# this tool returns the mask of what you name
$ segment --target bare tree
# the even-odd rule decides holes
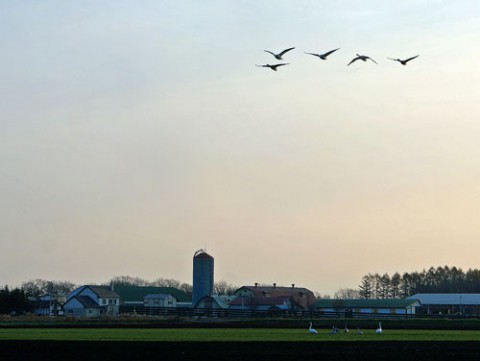
[[[167,287],[180,288],[181,283],[178,280],[172,279],[159,278],[150,284],[152,285],[160,287]]]
[[[118,286],[122,285],[123,286],[144,286],[149,285],[149,282],[144,279],[137,277],[133,277],[125,275],[121,275],[123,276],[116,276],[114,277],[108,282],[105,284],[112,284]]]
[[[193,286],[190,284],[186,283],[182,283],[179,288],[180,290],[184,292],[190,297],[192,296],[193,292]]]
[[[348,288],[343,288],[345,289],[340,289],[335,292],[333,298],[336,299],[358,299],[359,297],[359,291],[354,289]]]
[[[316,300],[327,299],[331,299],[332,297],[330,295],[326,294],[322,294],[316,291],[315,290],[314,295]]]
[[[235,291],[238,287],[228,283],[228,282],[221,280],[222,281],[215,282],[214,285],[214,289],[216,294],[219,295],[233,295]]]
[[[22,286],[21,286],[27,297],[37,297],[45,295],[58,296],[65,296],[75,289],[76,285],[71,282],[67,281],[49,281],[41,279],[37,279],[33,280],[30,280],[22,283]]]

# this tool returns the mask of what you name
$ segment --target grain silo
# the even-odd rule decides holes
[[[200,299],[205,296],[209,296],[213,294],[214,280],[214,258],[208,254],[205,250],[201,249],[194,253],[193,262],[193,281],[192,304],[195,306]]]

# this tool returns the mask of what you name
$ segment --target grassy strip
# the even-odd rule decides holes
[[[330,329],[334,324],[341,328],[346,325],[353,329],[359,327],[366,330],[377,328],[379,319],[355,319],[341,318],[329,319],[325,318],[315,319],[272,318],[250,319],[192,318],[131,317],[105,318],[78,318],[25,316],[23,317],[0,317],[0,328],[19,328],[23,327],[48,328],[142,328],[230,328],[238,329],[245,328],[288,329],[286,328],[299,329],[308,327],[309,321],[313,321],[315,329]],[[382,323],[386,329],[451,330],[480,330],[480,319],[383,319]]]
[[[8,329],[0,329],[0,340],[78,341],[259,341],[263,342],[268,341],[388,341],[480,341],[480,331],[424,330],[384,330],[383,334],[379,335],[372,330],[365,330],[363,335],[356,334],[354,330],[349,333],[330,334],[328,330],[319,330],[317,335],[309,334],[306,329],[249,329],[245,328],[239,329],[177,329],[125,328],[121,329],[77,328],[54,329],[50,328],[45,329],[35,328],[10,328]]]

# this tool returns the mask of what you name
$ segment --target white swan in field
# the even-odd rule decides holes
[[[312,322],[310,322],[310,325],[308,331],[312,334],[318,334],[317,330],[313,328],[312,327]]]
[[[381,322],[379,322],[379,326],[376,330],[375,332],[378,334],[381,334],[383,332],[381,324]]]
[[[363,334],[363,330],[362,332],[358,326],[357,328],[357,332],[355,332],[359,335],[362,335]]]
[[[340,331],[339,330],[336,326],[332,326],[332,330],[329,332],[332,334],[336,334]]]

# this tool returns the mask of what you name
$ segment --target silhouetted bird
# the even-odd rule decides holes
[[[338,48],[327,52],[323,54],[319,54],[315,53],[303,52],[306,54],[312,55],[318,57],[323,60],[327,60],[327,57],[334,52],[340,49],[341,48]]]
[[[295,49],[295,47],[291,47],[291,48],[286,49],[281,52],[277,54],[274,53],[270,51],[266,50],[263,50],[266,52],[271,54],[278,60],[283,60],[282,57],[285,53],[294,49]]]
[[[415,56],[414,56],[410,58],[403,60],[402,60],[398,58],[397,59],[391,58],[387,58],[394,61],[397,61],[403,65],[407,65],[408,62],[418,57],[419,55]]]
[[[368,56],[356,54],[357,56],[348,63],[347,66],[358,60],[361,60],[365,62],[368,60],[370,60],[376,64],[379,64],[376,61],[369,57]]]
[[[269,64],[261,65],[256,64],[256,66],[261,67],[267,67],[273,70],[273,71],[277,71],[277,68],[281,66],[287,65],[290,63],[281,63],[277,64],[271,64],[273,65]]]

